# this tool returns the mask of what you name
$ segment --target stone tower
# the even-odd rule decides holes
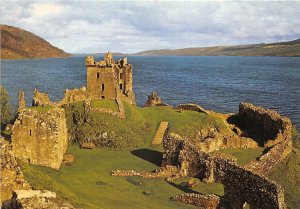
[[[24,91],[19,91],[19,110],[18,108],[19,111],[25,108],[26,106],[25,98],[25,94]]]
[[[91,98],[106,99],[121,99],[126,101],[132,104],[135,104],[135,97],[132,88],[132,73],[133,69],[132,65],[127,63],[127,58],[121,59],[116,62],[114,60],[111,52],[109,52],[104,56],[104,60],[96,62],[92,56],[88,56],[86,59],[87,81],[87,92]]]

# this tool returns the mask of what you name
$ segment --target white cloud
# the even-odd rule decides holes
[[[300,38],[300,1],[283,2],[279,1],[212,1],[126,1],[116,1],[112,2],[104,1],[31,1],[7,1],[0,2],[0,15],[1,23],[19,27],[34,33],[44,38],[53,44],[71,53],[90,52],[103,52],[108,50],[126,52],[135,52],[148,49],[193,47],[200,46],[223,45],[269,42]]]

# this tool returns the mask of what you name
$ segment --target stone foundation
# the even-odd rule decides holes
[[[176,201],[187,204],[196,205],[194,206],[202,207],[208,209],[214,209],[218,208],[220,201],[220,197],[216,195],[205,195],[193,193],[185,193],[187,194],[183,194],[175,196],[170,198],[171,200]]]
[[[226,200],[229,207],[238,208],[243,208],[244,203],[247,202],[251,208],[286,208],[284,201],[284,193],[282,187],[276,183],[258,174],[252,172],[252,171],[237,165],[235,160],[213,155],[199,151],[195,146],[182,139],[178,135],[169,133],[164,140],[164,151],[162,165],[163,166],[171,165],[180,167],[181,172],[191,177],[195,177],[207,182],[217,182],[223,184],[225,193],[224,197]],[[191,201],[195,202],[197,204],[193,197]]]

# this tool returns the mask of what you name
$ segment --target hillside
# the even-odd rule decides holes
[[[150,50],[137,53],[135,55],[145,56],[154,55],[178,55],[182,56],[186,55],[193,56],[300,56],[300,39],[295,40],[287,42],[283,42],[264,44],[239,45],[229,46],[223,46],[203,47],[187,48],[170,50],[168,49],[154,50]]]
[[[41,58],[62,57],[66,57],[71,56],[62,50],[52,45],[45,40],[29,32],[19,28],[5,25],[1,25],[1,59],[13,59],[36,58]]]

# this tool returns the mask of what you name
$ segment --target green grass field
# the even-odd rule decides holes
[[[118,106],[115,100],[111,99],[94,99],[92,100],[91,101],[91,107],[94,108],[105,108],[110,109],[114,111],[118,111]]]
[[[144,149],[147,155],[142,158],[130,152],[136,153],[132,150],[126,150],[118,151],[107,148],[98,148],[91,150],[80,149],[75,145],[71,145],[68,152],[76,154],[76,161],[70,166],[64,166],[58,171],[48,168],[27,164],[23,164],[23,171],[26,178],[32,186],[37,189],[48,189],[56,192],[58,196],[66,199],[74,204],[83,206],[85,208],[105,208],[110,209],[121,208],[125,209],[140,208],[170,208],[174,209],[179,208],[198,208],[196,207],[175,202],[169,200],[170,197],[186,192],[177,186],[183,181],[187,179],[177,180],[173,186],[161,179],[145,179],[138,177],[115,177],[111,176],[110,171],[117,169],[130,169],[151,171],[158,167],[157,164],[161,154],[158,150],[162,149],[160,146],[141,148],[141,153]],[[211,183],[209,184],[201,183],[192,189],[205,194],[223,194],[223,188],[221,184]],[[158,161],[152,161],[156,158]]]

